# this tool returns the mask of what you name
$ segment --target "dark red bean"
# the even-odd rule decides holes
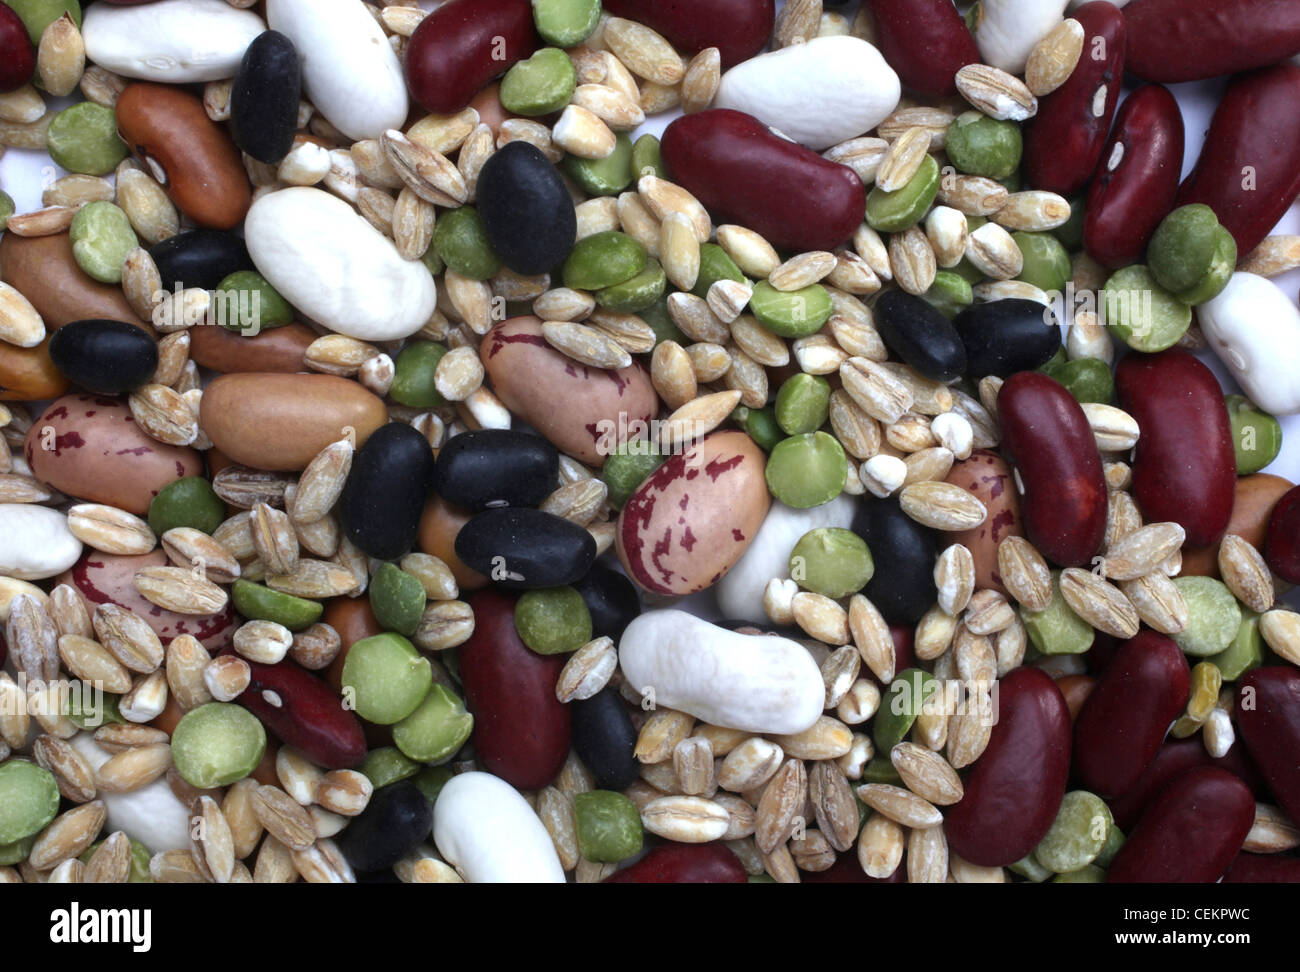
[[[1048,559],[1063,567],[1088,565],[1104,539],[1108,496],[1095,438],[1080,405],[1060,383],[1038,372],[1019,372],[1005,381],[997,398],[1005,451],[1018,470],[1024,491],[1020,501],[1025,534]]]
[[[713,842],[702,844],[664,844],[654,848],[640,860],[605,879],[604,883],[629,883],[640,884],[663,883],[747,883],[747,874],[738,857],[723,844]]]
[[[964,19],[950,0],[869,0],[876,29],[876,43],[885,59],[906,86],[924,95],[942,97],[957,94],[955,75],[960,68],[981,61],[980,53]]]
[[[662,156],[674,180],[695,195],[719,222],[739,223],[759,233],[777,248],[790,251],[831,250],[852,236],[864,219],[866,193],[858,176],[849,168],[826,160],[813,151],[777,136],[751,115],[728,109],[714,109],[683,116],[666,127],[661,144]]]
[[[302,753],[311,762],[328,769],[351,768],[360,764],[366,756],[366,741],[360,721],[353,712],[344,707],[342,698],[322,680],[288,659],[272,666],[249,661],[251,679],[249,687],[235,700],[258,717],[273,734]]]
[[[1038,113],[1024,124],[1023,171],[1029,186],[1070,196],[1084,187],[1097,166],[1117,107],[1124,66],[1125,22],[1120,10],[1107,0],[1094,0],[1079,7],[1072,15],[1085,29],[1083,54],[1069,78],[1054,91],[1040,99]]]
[[[557,774],[569,752],[571,733],[571,710],[555,698],[555,686],[567,655],[542,656],[529,650],[520,639],[514,625],[515,596],[494,590],[482,590],[467,599],[475,614],[475,631],[459,651],[460,672],[467,706],[474,716],[473,746],[485,769],[523,791],[544,788]]]
[[[678,48],[690,55],[709,47],[718,47],[724,70],[759,53],[771,37],[775,16],[775,0],[606,0],[603,7],[609,13],[645,24],[661,34]]]
[[[1085,201],[1084,242],[1086,250],[1104,266],[1115,270],[1141,261],[1150,238],[1162,219],[1171,211],[1178,189],[1184,150],[1184,125],[1177,101],[1167,89],[1159,85],[1146,85],[1133,92],[1121,105],[1111,136],[1102,152]]]
[[[1206,766],[1185,771],[1168,784],[1148,807],[1118,853],[1107,872],[1108,883],[1213,883],[1219,879],[1233,862],[1253,824],[1256,804],[1250,791],[1242,781],[1226,771]]]
[[[966,777],[964,797],[945,814],[945,829],[951,849],[967,861],[980,866],[1006,866],[1023,858],[1037,845],[1052,825],[1065,791],[1070,755],[1070,721],[1068,707],[1055,682],[1039,668],[1024,667],[1013,670],[999,684],[996,722],[988,746]]]
[[[914,626],[899,624],[890,624],[889,628],[894,649],[895,659],[894,671],[899,672],[914,666]]]
[[[1209,368],[1189,352],[1175,348],[1152,355],[1132,353],[1124,357],[1116,371],[1117,403],[1137,421],[1141,433],[1132,465],[1134,496],[1146,522],[1177,522],[1185,528],[1187,545],[1198,546],[1219,542],[1232,514],[1236,483],[1236,463],[1231,430],[1221,386]]]
[[[1300,583],[1300,486],[1287,492],[1277,503],[1269,519],[1266,540],[1266,558],[1271,569],[1289,583]]]
[[[7,4],[0,4],[0,93],[10,92],[27,83],[32,78],[36,62],[36,52],[25,27],[18,15]]]
[[[802,883],[816,884],[821,883],[906,883],[906,868],[901,864],[887,878],[874,878],[867,875],[858,859],[855,849],[839,855],[835,863],[829,869],[819,872],[801,872],[800,879]]]
[[[1300,858],[1290,858],[1273,855],[1259,855],[1243,851],[1239,854],[1223,879],[1223,883],[1300,883]]]
[[[538,46],[530,0],[451,0],[423,19],[410,39],[405,61],[405,74],[412,97],[430,113],[454,113],[464,108],[487,83],[506,72],[513,64],[530,56]]]
[[[1258,797],[1266,793],[1264,781],[1247,756],[1243,745],[1233,745],[1224,757],[1214,758],[1209,755],[1199,737],[1183,739],[1167,739],[1152,762],[1135,785],[1126,793],[1108,802],[1117,826],[1123,831],[1129,831],[1153,799],[1173,778],[1194,767],[1217,767],[1235,775]]]
[[[1202,202],[1213,209],[1222,225],[1234,236],[1239,255],[1246,255],[1269,233],[1300,192],[1300,67],[1286,63],[1233,79],[1217,107],[1198,162],[1179,190],[1176,206]]]
[[[1291,0],[1137,0],[1122,11],[1128,26],[1128,71],[1143,80],[1171,83],[1212,78],[1274,64],[1300,51],[1300,5]]]
[[[1083,787],[1105,798],[1127,792],[1137,783],[1158,752],[1171,723],[1184,711],[1190,687],[1190,670],[1184,654],[1172,639],[1152,631],[1143,631],[1123,644],[1080,710],[1074,734],[1074,770]]]
[[[1250,755],[1262,773],[1277,803],[1293,820],[1300,821],[1300,733],[1300,670],[1293,667],[1271,666],[1250,670],[1238,683],[1235,712],[1240,734]]]

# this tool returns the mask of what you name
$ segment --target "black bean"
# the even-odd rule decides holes
[[[1005,377],[1016,372],[1036,369],[1051,359],[1061,346],[1061,336],[1057,320],[1051,308],[1034,301],[1023,299],[1004,299],[972,306],[960,314],[952,321],[966,348],[968,374],[976,380],[991,375]]]
[[[537,507],[556,487],[559,464],[558,452],[552,444],[539,436],[512,430],[484,429],[462,433],[450,439],[440,451],[434,472],[433,488],[445,500],[468,509],[478,511],[493,505],[526,506]]]
[[[178,285],[182,287],[214,290],[226,276],[237,271],[254,268],[242,239],[233,233],[209,229],[195,229],[177,234],[150,247],[149,252],[158,268],[164,289],[170,291]]]
[[[337,845],[345,860],[358,872],[373,872],[390,868],[414,847],[429,836],[433,815],[432,808],[419,788],[411,781],[402,781],[382,787],[374,792],[366,809],[352,820],[336,839]]]
[[[559,266],[573,248],[576,238],[576,218],[572,199],[556,169],[537,147],[522,141],[507,144],[491,156],[481,170],[477,185],[477,208],[492,248],[507,267],[519,273],[529,275],[545,273]]]
[[[340,519],[348,539],[364,552],[381,560],[391,560],[409,551],[414,543],[422,510],[429,493],[434,458],[427,439],[410,426],[403,423],[390,423],[375,431],[356,453],[341,499]]]
[[[961,377],[967,371],[967,352],[961,338],[951,322],[938,310],[922,298],[902,291],[887,291],[878,298],[873,308],[877,328],[886,345],[895,355],[930,380],[946,383]]]
[[[638,735],[617,689],[607,686],[591,698],[570,703],[572,714],[572,745],[583,764],[592,774],[599,789],[622,791],[639,777],[638,763],[634,755]]]
[[[617,642],[624,630],[642,611],[636,586],[621,572],[597,562],[593,565],[586,575],[572,585],[580,593],[591,615],[593,637],[609,637]]]
[[[588,571],[596,556],[596,541],[586,529],[555,515],[530,508],[498,507],[474,515],[460,530],[455,541],[455,552],[465,564],[489,577],[499,586],[514,589],[533,589],[574,584]]]
[[[240,149],[259,161],[269,164],[279,163],[292,148],[297,124],[301,84],[301,69],[297,48],[285,34],[268,29],[256,37],[246,50],[231,88],[230,107],[233,140]]]
[[[67,323],[52,334],[48,348],[51,361],[60,372],[73,383],[98,394],[113,395],[128,391],[148,382],[156,371],[158,360],[157,346],[154,340],[138,326],[115,320],[89,319]]]
[[[911,519],[902,509],[897,498],[878,499],[866,497],[853,517],[851,529],[866,541],[877,567],[874,575],[862,592],[891,624],[916,624],[934,602],[937,594],[933,575],[937,552],[937,542],[933,531]]]

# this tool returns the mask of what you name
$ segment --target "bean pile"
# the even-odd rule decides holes
[[[1300,187],[1300,0],[1052,1],[863,0],[855,9],[829,0],[448,0],[430,11],[411,0],[99,0],[10,0],[0,5],[0,152],[37,153],[59,168],[32,212],[0,200],[0,881],[15,882],[899,882],[1300,881],[1300,615],[1278,600],[1300,577],[1300,487],[1264,471],[1282,450],[1280,415],[1300,414],[1300,308],[1269,279],[1300,266],[1300,238],[1269,235]],[[1165,84],[1230,75],[1194,171],[1180,183],[1184,118]],[[1227,396],[1204,359],[1213,353],[1241,386]],[[642,126],[672,111],[660,138]]]

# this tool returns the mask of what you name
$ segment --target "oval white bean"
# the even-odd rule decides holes
[[[1197,307],[1197,314],[1203,332],[1211,347],[1228,368],[1247,396],[1262,409],[1275,415],[1287,415],[1300,412],[1300,311],[1285,293],[1268,279],[1245,272],[1236,272],[1219,296]]]
[[[974,33],[978,47],[985,62],[1015,75],[1022,75],[1031,50],[1062,20],[1068,0],[982,0],[980,19]]]
[[[305,314],[335,331],[365,341],[393,340],[414,334],[429,320],[436,303],[436,286],[423,262],[403,260],[393,244],[341,199],[316,188],[294,187],[263,195],[251,207],[245,221],[246,246],[257,268],[286,299]]]
[[[284,33],[295,43],[302,61],[304,94],[329,122],[353,140],[378,138],[385,130],[404,127],[408,109],[408,95],[401,64],[381,28],[359,0],[267,0],[267,17],[271,28]]]
[[[619,645],[620,666],[634,691],[653,692],[655,704],[686,712],[712,725],[760,733],[794,734],[810,728],[822,714],[825,691],[819,668],[808,650],[791,639],[765,635],[745,635],[725,629],[678,610],[653,610],[641,615],[626,628]]]
[[[755,57],[736,66],[723,74],[715,99],[715,107],[735,109],[752,115],[797,142],[817,151],[872,130],[897,107],[900,95],[900,80],[872,44],[851,36],[826,36]]]
[[[850,497],[842,494],[831,502],[807,509],[796,509],[774,500],[767,516],[745,553],[715,587],[718,603],[723,616],[729,619],[748,621],[757,624],[767,624],[769,620],[763,606],[763,595],[767,585],[773,578],[786,578],[789,574],[789,557],[797,541],[808,531],[823,527],[849,527],[856,505]]]
[[[26,580],[52,577],[71,567],[82,553],[82,543],[68,530],[66,515],[60,511],[32,504],[0,504],[0,574]]]
[[[505,781],[485,772],[470,772],[454,776],[441,790],[434,808],[433,838],[440,853],[469,883],[565,883],[565,876],[551,839],[541,820],[519,793]]]
[[[267,28],[262,18],[250,10],[237,9],[223,0],[161,0],[141,6],[118,6],[106,3],[90,5],[85,11],[82,32],[87,58],[101,67],[125,77],[168,83],[185,83],[221,80],[233,77],[250,42]]]
[[[188,810],[174,795],[165,776],[139,789],[125,793],[100,793],[98,798],[104,801],[107,813],[105,832],[121,831],[144,844],[152,854],[173,849],[183,849],[190,847],[190,816]],[[87,762],[92,770],[98,770],[112,755],[97,744],[91,733],[83,731],[69,741]]]

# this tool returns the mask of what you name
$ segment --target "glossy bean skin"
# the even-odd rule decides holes
[[[1085,415],[1076,400],[1055,380],[1036,372],[1021,372],[1006,380],[998,396],[998,410],[1003,429],[1003,448],[1018,470],[1024,489],[1020,505],[1025,534],[1044,556],[1061,567],[1089,565],[1104,539],[1108,500],[1099,452]]]
[[[417,785],[409,781],[400,781],[380,788],[374,792],[365,809],[351,821],[338,840],[338,848],[350,865],[358,871],[371,872],[390,868],[417,844],[428,836],[433,820],[432,807]]]
[[[530,56],[538,45],[530,3],[526,0],[453,0],[423,19],[410,39],[405,60],[405,71],[408,87],[413,98],[428,111],[434,113],[454,113],[467,106],[483,86],[509,69],[513,64]]]
[[[587,530],[552,514],[531,508],[492,508],[473,516],[458,533],[455,540],[455,553],[469,567],[491,578],[503,588],[530,589],[568,585],[579,579],[589,568],[595,557],[595,540]]]
[[[49,346],[51,359],[63,374],[81,387],[98,394],[116,395],[148,382],[157,368],[158,356],[156,343],[137,326],[115,320],[83,320],[69,323],[52,335]]]
[[[641,0],[611,0],[603,5],[609,13],[645,24],[658,32],[689,56],[711,46],[719,48],[723,70],[760,53],[770,37],[774,26],[775,5],[772,0]]]
[[[695,195],[719,223],[738,223],[755,230],[778,249],[796,252],[832,249],[850,237],[864,220],[866,197],[861,181],[851,169],[826,160],[810,150],[776,136],[752,116],[727,109],[712,109],[684,116],[669,124],[660,142],[663,158],[674,180]],[[816,220],[807,218],[809,213],[818,213]]]
[[[1159,85],[1144,85],[1124,100],[1089,187],[1084,218],[1084,242],[1087,252],[1109,269],[1118,269],[1141,261],[1154,230],[1173,207],[1178,190],[1184,147],[1184,126],[1178,103],[1169,90]]]
[[[1084,27],[1083,55],[1067,80],[1053,92],[1041,98],[1038,113],[1024,124],[1023,172],[1030,186],[1070,197],[1086,185],[1099,161],[1117,106],[1124,70],[1125,18],[1118,8],[1105,0],[1097,0],[1077,8],[1071,15]],[[1098,112],[1099,89],[1105,89],[1104,100]],[[1095,51],[1103,52],[1105,57],[1094,58]]]
[[[703,844],[689,844],[669,843],[659,845],[634,864],[611,875],[602,883],[660,884],[667,883],[747,883],[748,878],[740,859],[722,843],[711,842]]]
[[[642,610],[636,588],[625,575],[597,561],[586,574],[572,585],[582,597],[591,615],[593,637],[608,637],[617,642],[626,627]]]
[[[1128,71],[1143,80],[1172,83],[1224,76],[1273,64],[1300,51],[1300,6],[1283,0],[1239,0],[1226,4],[1218,0],[1137,0],[1123,10],[1128,26]]]
[[[1212,883],[1218,880],[1236,857],[1254,820],[1255,803],[1249,789],[1236,776],[1215,767],[1191,768],[1171,781],[1148,807],[1107,870],[1107,883]]]
[[[1258,854],[1241,851],[1223,879],[1223,883],[1300,883],[1300,858]]]
[[[1234,78],[1216,109],[1197,165],[1182,183],[1175,206],[1202,202],[1213,209],[1221,225],[1233,235],[1239,254],[1248,254],[1272,229],[1300,190],[1300,67],[1286,63]]]
[[[623,791],[639,777],[639,763],[634,756],[637,734],[617,689],[607,686],[589,699],[575,700],[569,704],[572,720],[572,738],[574,750],[593,776],[598,789]]]
[[[964,798],[945,812],[945,829],[951,849],[969,862],[983,866],[1005,866],[1021,859],[1036,846],[1052,825],[1065,791],[1070,755],[1070,721],[1068,707],[1054,681],[1038,668],[1022,667],[1012,671],[999,682],[998,715],[988,746],[966,777]]]
[[[1256,767],[1250,761],[1242,744],[1234,744],[1225,756],[1220,758],[1211,757],[1205,749],[1203,741],[1196,736],[1183,739],[1168,738],[1135,785],[1122,795],[1107,801],[1117,826],[1126,833],[1132,829],[1146,808],[1171,780],[1187,770],[1198,767],[1215,767],[1230,773],[1240,779],[1259,798],[1265,798],[1266,786]]]
[[[1269,566],[1279,576],[1290,583],[1300,583],[1300,488],[1293,488],[1276,503],[1268,522],[1266,545],[1266,555]]]
[[[571,198],[556,169],[536,146],[516,140],[504,146],[490,157],[481,170],[477,187],[477,208],[493,250],[507,267],[523,274],[538,274],[554,270],[572,251],[576,238],[576,218]]]
[[[455,540],[461,529],[471,517],[471,512],[452,506],[434,494],[427,501],[421,518],[417,539],[418,546],[421,551],[438,557],[451,569],[461,591],[477,590],[488,585],[489,579],[461,561],[455,550]]]
[[[359,765],[366,756],[366,741],[361,722],[351,710],[344,707],[340,698],[325,682],[287,658],[274,666],[248,661],[252,674],[249,686],[235,701],[258,717],[269,730],[285,743],[300,751],[308,760],[326,769],[349,768]]]
[[[1134,496],[1146,522],[1175,521],[1185,528],[1187,545],[1198,546],[1218,542],[1231,518],[1237,476],[1231,429],[1221,387],[1211,370],[1191,354],[1176,347],[1153,355],[1132,353],[1124,357],[1116,371],[1117,404],[1136,420],[1141,432],[1132,464]]]
[[[304,357],[306,349],[319,335],[304,324],[292,323],[281,327],[262,332],[255,336],[245,336],[222,327],[196,327],[190,330],[190,357],[199,365],[220,373],[257,372],[294,373],[307,370]]]
[[[967,372],[972,375],[1005,377],[1016,372],[1038,368],[1052,358],[1061,346],[1060,332],[1053,311],[1036,301],[1014,298],[977,304],[959,313],[952,323],[966,348]]]
[[[1063,676],[1056,678],[1057,685],[1066,701],[1070,714],[1072,723],[1076,725],[1081,710],[1095,688],[1098,680],[1092,676],[1079,674]]]
[[[514,624],[515,596],[496,590],[484,590],[466,599],[476,614],[473,636],[459,649],[460,672],[467,706],[474,715],[473,746],[485,769],[522,790],[536,790],[548,784],[559,771],[568,754],[571,738],[571,710],[555,698],[555,685],[567,657],[562,655],[542,656],[530,651],[519,637]]]
[[[237,271],[252,269],[253,265],[242,239],[234,233],[208,229],[184,231],[149,247],[149,252],[157,267],[165,289],[169,290],[176,287],[215,290],[224,278]]]
[[[32,77],[36,64],[36,51],[21,20],[8,5],[0,5],[0,93],[10,92],[27,83]]]
[[[348,538],[360,549],[379,559],[392,560],[408,552],[414,544],[424,503],[428,494],[434,466],[434,458],[427,439],[411,426],[395,422],[379,427],[355,454],[350,472],[340,500],[340,521]]]
[[[558,472],[558,453],[554,446],[539,436],[513,430],[483,429],[454,436],[440,449],[432,480],[433,488],[447,501],[471,510],[480,511],[491,505],[538,506],[553,490]]]
[[[1251,670],[1239,680],[1235,713],[1240,734],[1253,760],[1262,772],[1276,801],[1293,820],[1300,820],[1300,775],[1296,772],[1300,761],[1300,671],[1293,667],[1271,666]]]
[[[19,348],[15,346],[0,347],[0,401],[39,401],[59,397],[68,390],[69,382],[51,361],[48,351],[50,338],[32,348]]]
[[[72,321],[93,318],[126,321],[152,333],[152,328],[138,318],[125,298],[120,287],[95,281],[81,270],[76,261],[68,232],[39,237],[23,237],[5,231],[0,237],[0,278],[25,296],[42,317],[48,330],[54,330]]]
[[[947,0],[869,0],[876,29],[875,42],[888,63],[898,74],[904,85],[924,95],[942,97],[956,94],[955,74],[963,66],[981,61],[979,50],[960,13]]]
[[[936,596],[933,572],[937,551],[937,540],[934,532],[913,520],[903,512],[897,498],[864,497],[851,525],[853,532],[864,539],[877,562],[889,565],[889,570],[877,570],[862,592],[890,623],[914,625],[931,606]]]
[[[1080,710],[1074,734],[1073,769],[1084,788],[1104,798],[1123,794],[1134,786],[1155,757],[1172,722],[1184,711],[1190,687],[1190,670],[1184,655],[1172,638],[1147,630],[1124,642]]]
[[[177,207],[199,226],[228,230],[240,224],[251,203],[251,187],[237,148],[223,129],[208,118],[201,99],[178,87],[147,83],[129,84],[119,97],[115,110],[121,137],[149,170],[158,165],[164,174],[163,187]]]
[[[1271,513],[1279,499],[1293,488],[1293,483],[1281,477],[1263,472],[1238,478],[1235,486],[1233,509],[1225,534],[1236,534],[1261,551],[1266,549],[1267,528]],[[1182,574],[1220,577],[1217,559],[1219,543],[1206,546],[1193,547],[1187,544],[1183,549]]]
[[[255,159],[268,164],[278,163],[292,148],[297,122],[301,84],[301,68],[297,48],[286,35],[274,30],[267,30],[254,39],[245,52],[232,86],[230,104],[232,133],[235,144]]]
[[[889,291],[880,295],[873,308],[877,327],[890,350],[906,363],[931,380],[947,383],[959,377],[967,370],[967,355],[965,345],[949,320],[923,298],[900,291]]]
[[[887,878],[873,878],[865,873],[854,849],[838,855],[835,864],[826,870],[818,872],[801,872],[800,879],[802,883],[874,883],[878,884],[893,883],[906,883],[906,866],[901,863]]]

